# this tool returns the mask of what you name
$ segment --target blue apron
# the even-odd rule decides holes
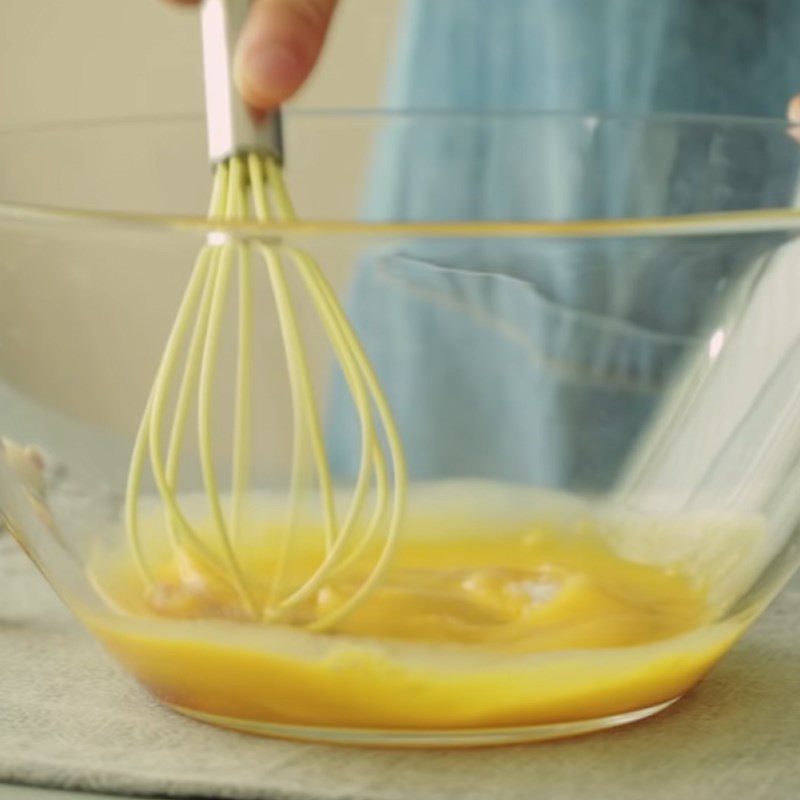
[[[702,247],[688,240],[626,242],[591,241],[405,242],[374,252],[359,265],[349,299],[349,313],[385,386],[407,448],[412,479],[487,478],[592,492],[611,486],[635,438],[650,417],[679,360],[701,332],[709,305],[767,242],[720,236]],[[406,9],[387,101],[395,109],[486,111],[668,112],[783,117],[789,97],[800,90],[800,3],[795,0],[411,0]],[[669,136],[644,158],[634,134],[616,135],[611,124],[596,143],[613,178],[591,192],[574,156],[586,132],[562,124],[482,122],[433,115],[425,124],[392,122],[379,143],[365,205],[366,218],[404,220],[568,219],[669,213],[662,164],[675,156]],[[344,382],[335,378],[328,429],[332,463],[341,474],[351,475],[358,458],[358,431]],[[764,204],[766,190],[780,196],[786,187],[766,187],[757,154],[718,153],[719,158],[756,158],[745,186],[728,187],[740,206]],[[725,196],[708,200],[714,208],[726,208]],[[708,152],[701,151],[697,163],[707,169]]]

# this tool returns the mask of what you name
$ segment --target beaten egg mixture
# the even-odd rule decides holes
[[[92,560],[92,578],[110,613],[85,612],[84,620],[117,658],[162,701],[186,711],[230,719],[319,727],[442,730],[515,727],[585,720],[651,707],[676,698],[698,681],[736,640],[749,620],[717,621],[748,582],[747,565],[764,537],[758,520],[680,519],[667,520],[599,513],[548,498],[522,503],[489,489],[485,503],[476,487],[448,486],[410,503],[401,543],[384,580],[367,601],[328,632],[310,633],[298,625],[349,597],[364,576],[352,572],[319,590],[284,623],[249,620],[231,586],[168,545],[162,516],[142,520],[157,581],[148,585],[140,576],[127,549],[99,549]],[[266,508],[254,509],[238,551],[250,583],[266,604],[274,567],[274,537],[281,516]],[[319,533],[310,521],[295,532],[286,585],[302,581],[320,560]]]

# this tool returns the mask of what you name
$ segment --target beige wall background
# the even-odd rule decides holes
[[[80,236],[64,239],[54,231],[3,235],[0,228],[0,434],[47,444],[79,464],[98,470],[104,458],[89,451],[85,423],[98,424],[102,429],[131,435],[199,242],[154,243],[150,251],[134,238],[83,245]],[[194,12],[159,0],[0,0],[0,130],[53,122],[198,113],[203,111],[199,26]],[[379,105],[402,0],[342,0],[320,67],[295,105],[308,108],[367,107]],[[98,153],[69,143],[64,153],[29,160],[0,141],[0,198],[14,200],[27,191],[61,202],[55,172],[66,186]],[[289,176],[296,199],[328,198],[332,189],[343,190],[342,164],[358,165],[367,159],[363,136],[337,136],[335,159],[324,151],[325,143],[305,134],[289,145],[299,154]],[[205,205],[209,172],[193,167],[203,159],[197,142],[197,158],[178,176]],[[145,183],[169,180],[154,169],[127,177],[123,187],[126,194],[147,196]],[[341,254],[326,244],[325,265],[334,279],[352,267],[352,252]],[[108,170],[87,169],[85,187],[94,204],[108,188]],[[280,340],[274,332],[268,341],[268,358],[280,359]],[[272,391],[269,400],[286,405],[285,393]],[[160,157],[172,168],[172,143]],[[311,361],[322,365],[325,356],[315,350]],[[345,188],[355,197],[357,180]],[[101,435],[96,452],[107,451]],[[38,422],[53,411],[55,421]]]
[[[44,121],[150,114],[197,112],[202,111],[201,58],[197,21],[192,10],[174,7],[160,0],[1,0],[0,5],[0,127]],[[296,102],[303,107],[378,106],[400,0],[342,0],[319,70]]]
[[[197,11],[161,0],[0,0],[0,131],[47,123],[203,114],[202,59]],[[369,108],[380,107],[403,0],[341,0],[321,60],[309,83],[290,105],[297,108]],[[354,124],[350,135],[317,136],[309,126],[298,125],[290,132],[288,175],[300,213],[307,217],[351,215],[358,200],[361,179],[369,154],[369,130]],[[0,198],[20,202],[98,206],[104,187],[88,169],[78,198],[67,186],[73,177],[65,175],[61,186],[53,184],[53,170],[47,165],[22,169],[17,155],[0,154]],[[108,208],[162,213],[201,212],[205,206],[205,172],[190,173],[185,169],[179,181],[198,198],[193,209],[177,204],[165,193],[154,199],[144,182],[154,176],[142,174],[128,184],[126,203]],[[85,155],[75,152],[71,160],[60,160],[59,177],[68,169],[78,169]]]

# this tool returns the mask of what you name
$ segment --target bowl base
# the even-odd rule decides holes
[[[175,711],[199,721],[239,732],[266,737],[302,742],[348,746],[413,749],[436,748],[470,748],[532,743],[583,735],[640,721],[669,707],[680,698],[676,697],[660,704],[616,715],[584,720],[519,727],[453,730],[388,730],[360,728],[318,728],[233,718],[201,712],[172,704],[167,704]]]

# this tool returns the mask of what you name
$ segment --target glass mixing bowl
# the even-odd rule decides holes
[[[199,719],[260,734],[338,742],[418,746],[504,743],[577,734],[641,719],[669,705],[703,677],[760,614],[798,565],[800,509],[800,292],[797,131],[779,121],[714,118],[308,112],[287,115],[287,177],[302,223],[210,224],[203,217],[211,186],[201,119],[135,120],[4,132],[0,137],[0,502],[2,521],[75,615],[133,675],[166,704]],[[211,526],[193,421],[185,442],[175,494],[221,568],[205,567],[176,541],[150,475],[139,488],[140,545],[151,572],[137,571],[124,516],[128,465],[162,352],[199,249],[208,244],[303,248],[318,261],[345,309],[386,394],[403,446],[407,484],[399,463],[383,475],[402,516],[393,552],[382,550],[390,528],[385,515],[347,569],[318,582],[291,614],[264,613],[279,578],[290,592],[330,552],[317,542],[324,498],[307,459],[298,466],[289,370],[267,269],[255,270],[249,490],[234,553],[255,600],[249,610],[238,602]],[[341,519],[356,487],[363,431],[335,351],[295,268],[288,268],[331,480],[331,499]],[[220,333],[210,430],[212,457],[228,524],[236,376],[236,292],[231,292]],[[387,568],[360,604],[331,627],[313,630],[315,608],[338,607],[368,578],[383,551]],[[285,501],[297,470],[307,478],[298,518],[288,520]],[[360,498],[368,509],[380,493],[371,486]]]

